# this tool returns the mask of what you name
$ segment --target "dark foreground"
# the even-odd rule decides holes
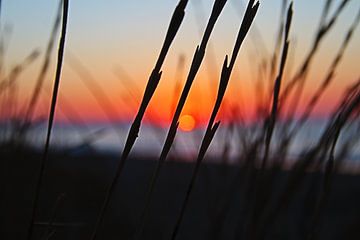
[[[37,214],[34,239],[46,239],[44,232],[53,232],[50,239],[89,239],[108,183],[113,175],[116,161],[115,157],[91,155],[79,157],[52,155],[46,170],[45,184],[41,191],[39,210]],[[224,166],[213,164],[204,164],[198,179],[180,230],[179,239],[245,239],[240,237],[246,229],[248,213],[245,206],[251,206],[245,195],[250,185],[241,176],[246,174],[244,169],[234,166]],[[19,240],[26,239],[26,232],[29,224],[36,179],[39,168],[40,155],[33,153],[21,153],[17,156],[1,151],[0,206],[0,240],[14,239]],[[111,202],[111,206],[106,215],[99,239],[130,239],[135,230],[144,203],[147,187],[155,162],[144,158],[138,158],[143,160],[130,159],[126,165],[123,176],[117,187],[117,191]],[[320,215],[316,239],[360,239],[360,176],[338,174],[334,176],[329,196]],[[169,239],[193,168],[192,164],[169,161],[163,169],[153,199],[149,216],[142,239]],[[306,239],[306,233],[309,228],[319,186],[318,181],[322,176],[318,173],[306,173],[304,184],[299,185],[293,201],[278,217],[270,222],[265,239]],[[276,174],[276,187],[269,192],[274,196],[287,180],[288,172],[282,171]]]

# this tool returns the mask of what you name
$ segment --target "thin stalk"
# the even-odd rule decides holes
[[[325,91],[331,83],[335,75],[336,70],[339,65],[352,38],[354,32],[360,21],[360,9],[354,21],[350,27],[342,43],[342,44],[333,60],[327,74],[318,88],[313,95],[306,108],[306,111],[302,115],[299,121],[293,131],[290,135],[293,136],[298,132],[310,116],[311,113],[315,107],[317,103]]]
[[[282,82],[283,75],[287,58],[289,46],[289,36],[290,28],[292,20],[293,11],[292,9],[293,3],[291,3],[288,10],[287,19],[285,24],[284,39],[282,53],[281,61],[278,74],[274,83],[273,97],[273,101],[271,115],[269,116],[267,129],[265,139],[265,152],[261,168],[264,169],[267,161],[272,137],[276,122],[278,115],[279,96]]]
[[[28,231],[27,239],[30,240],[33,234],[33,228],[37,210],[39,202],[40,190],[42,186],[45,173],[45,166],[48,156],[50,141],[51,134],[56,107],[58,93],[61,75],[65,45],[68,15],[69,4],[69,0],[63,0],[63,14],[61,35],[59,44],[57,64],[53,92],[49,116],[47,133],[45,145],[43,154],[41,162],[40,171],[36,185],[35,192],[35,196],[33,202],[31,219],[30,224]]]
[[[60,24],[61,22],[62,4],[63,4],[62,0],[60,0],[59,3],[57,14],[55,20],[50,37],[45,54],[44,59],[43,65],[42,66],[30,99],[26,114],[25,115],[24,122],[20,129],[20,133],[21,135],[23,131],[25,131],[29,123],[32,119],[34,111],[36,108],[40,94],[42,88],[43,88],[45,77],[48,71],[51,59],[51,54],[55,44],[57,32],[59,31]]]
[[[128,109],[134,109],[140,102],[141,92],[140,94],[140,89],[137,85],[135,80],[131,77],[125,71],[121,66],[117,66],[117,67],[114,71],[114,73],[122,83],[124,88],[127,92],[127,97],[122,98],[124,104],[130,108]],[[160,119],[160,117],[157,112],[153,111],[152,112],[149,108],[147,117],[151,124],[151,129],[155,138],[161,146],[163,139],[163,132],[158,129],[152,125],[156,122],[156,119]],[[130,100],[134,103],[133,104],[129,104],[129,100]]]
[[[139,131],[143,117],[145,113],[147,107],[155,91],[160,80],[162,74],[161,69],[169,49],[178,31],[183,20],[185,14],[185,10],[188,0],[180,0],[174,12],[161,50],[158,59],[152,72],[150,76],[144,93],[143,98],[136,116],[132,124],[127,137],[120,161],[116,169],[115,175],[110,184],[107,191],[98,217],[95,225],[94,230],[90,239],[95,240],[97,237],[99,228],[102,223],[104,216],[105,212],[107,209],[110,199],[113,194],[116,184],[122,172],[124,165],[133,146],[138,136]]]
[[[275,71],[278,60],[278,58],[281,48],[281,44],[283,41],[284,24],[284,20],[287,8],[286,10],[286,8],[288,0],[282,0],[282,4],[281,8],[280,19],[279,27],[275,44],[275,47],[274,52],[271,58],[270,67],[271,65],[270,72],[270,79],[273,79],[275,76]]]
[[[330,129],[329,133],[333,133],[331,138],[330,143],[331,145],[329,153],[329,158],[325,165],[325,170],[323,182],[321,190],[319,194],[319,199],[317,203],[311,219],[311,224],[310,229],[308,233],[307,239],[311,240],[316,238],[316,231],[318,227],[321,212],[323,209],[331,188],[332,175],[334,171],[335,158],[334,155],[336,146],[341,132],[344,127],[346,122],[353,113],[360,109],[360,92],[358,88],[353,94],[350,94],[348,104],[342,107],[341,106],[341,110],[333,124],[332,128]]]
[[[208,75],[209,91],[210,89],[211,96],[215,98],[215,91],[213,91],[212,87],[215,83],[217,78],[217,74],[216,57],[214,46],[211,41],[210,39],[207,48],[207,52],[205,58],[205,63],[206,71]],[[202,0],[197,0],[199,1],[194,1],[192,2],[195,9],[195,19],[197,24],[199,36],[201,36],[202,30],[202,22],[206,21],[205,15],[203,9]]]
[[[156,167],[151,178],[148,192],[146,196],[145,205],[140,218],[139,224],[135,233],[135,239],[140,239],[146,222],[146,218],[149,210],[150,204],[155,186],[161,169],[167,157],[175,138],[179,123],[180,116],[193,82],[204,58],[205,53],[208,41],[212,32],[216,22],[222,11],[227,1],[228,0],[215,0],[210,17],[207,24],[200,46],[198,45],[195,51],[185,85],[184,86],[173,117],[171,124]]]
[[[251,30],[249,32],[249,36],[251,39],[252,44],[258,54],[262,54],[262,56],[263,60],[269,55],[269,51],[267,49],[264,38],[259,29],[256,23],[253,23],[252,26]],[[239,18],[240,20],[242,17],[240,13],[241,11],[242,13],[244,9],[245,11],[245,6],[243,2],[244,1],[231,1],[233,7]],[[240,11],[236,8],[238,8],[239,5],[240,7]]]
[[[0,95],[7,89],[11,87],[16,81],[19,75],[31,64],[37,59],[40,53],[37,49],[35,49],[20,63],[15,66],[11,71],[8,76],[1,80],[0,83]]]
[[[288,115],[290,119],[295,113],[303,91],[308,73],[311,65],[316,54],[320,48],[320,46],[324,38],[330,31],[334,26],[338,18],[343,11],[345,7],[351,0],[343,0],[339,5],[334,13],[330,19],[326,23],[324,20],[320,20],[320,23],[313,43],[310,50],[306,56],[299,70],[291,80],[285,87],[283,92],[280,98],[280,102],[286,102],[286,99],[297,83],[298,87],[295,95],[296,97],[293,101],[289,108],[289,112]],[[325,19],[328,14],[327,5],[325,5],[325,10],[323,10],[322,18],[320,19]]]
[[[347,121],[351,118],[352,114],[360,109],[360,89],[357,83],[347,90],[342,100],[331,118],[332,119],[329,123],[316,146],[305,154],[303,156],[295,165],[290,175],[284,190],[280,195],[275,204],[265,218],[264,225],[265,226],[269,227],[268,224],[275,221],[283,209],[287,207],[292,197],[295,193],[298,185],[300,184],[304,177],[304,172],[310,164],[323,161],[324,153],[328,152],[328,150],[334,142],[334,141],[338,136],[341,130],[345,125]]]
[[[279,37],[283,42],[281,58],[277,76],[274,81],[273,94],[272,107],[270,115],[266,118],[265,123],[264,132],[265,142],[264,140],[265,147],[264,154],[262,158],[261,166],[260,171],[260,176],[258,176],[258,172],[254,169],[253,177],[254,179],[253,183],[254,189],[251,195],[250,199],[249,204],[253,205],[252,212],[248,221],[249,226],[247,226],[248,231],[249,235],[249,239],[256,239],[257,234],[259,234],[258,227],[258,220],[263,210],[264,204],[268,197],[265,193],[267,189],[263,188],[269,183],[265,183],[264,178],[264,172],[269,156],[270,146],[278,115],[279,96],[281,88],[284,71],[288,54],[289,44],[289,36],[293,13],[293,3],[291,2],[288,8],[285,22],[283,23],[284,27],[280,27],[283,31],[283,37]]]
[[[334,164],[335,160],[334,155],[335,148],[340,132],[339,130],[338,133],[336,137],[333,142],[329,156],[329,158],[325,165],[325,172],[324,174],[322,188],[319,194],[319,198],[318,200],[310,222],[311,223],[309,233],[308,231],[307,239],[309,240],[316,239],[316,238],[320,216],[322,210],[330,190],[331,184],[331,180],[332,174],[334,170]]]
[[[215,119],[221,105],[235,62],[241,46],[248,32],[257,12],[259,5],[259,1],[254,5],[255,0],[250,0],[247,8],[238,34],[229,65],[228,64],[228,56],[225,57],[225,59],[222,70],[219,87],[215,104],[213,108],[211,116],[209,120],[205,134],[202,141],[196,162],[194,170],[192,174],[191,179],[186,192],[185,198],[182,204],[179,216],[178,217],[174,229],[172,233],[172,240],[175,240],[178,234],[180,225],[183,219],[189,200],[191,194],[193,190],[194,185],[199,172],[200,166],[205,156],[207,150],[220,124],[219,121],[215,123]]]
[[[12,120],[17,119],[16,112],[16,96],[17,84],[20,74],[36,60],[40,53],[38,50],[34,50],[20,63],[13,68],[9,74],[9,76],[4,78],[0,83],[0,97],[2,97],[0,118],[2,117],[11,121]],[[19,139],[16,134],[18,129],[14,129],[11,133],[12,134],[12,138],[10,141]]]

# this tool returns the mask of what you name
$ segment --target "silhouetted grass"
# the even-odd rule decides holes
[[[9,33],[9,29],[7,29],[6,32],[1,35],[0,44],[0,74],[2,79],[0,81],[0,116],[2,119],[6,119],[12,124],[14,129],[10,131],[11,137],[4,137],[4,141],[18,144],[20,139],[17,133],[18,128],[21,126],[21,122],[19,120],[21,116],[21,111],[19,102],[17,101],[18,93],[18,79],[21,74],[39,57],[40,53],[38,49],[33,50],[24,60],[13,67],[10,72],[7,76],[3,77],[4,73],[2,71],[4,66],[4,62],[5,44],[5,37],[8,37]]]
[[[27,109],[25,114],[23,123],[19,132],[20,138],[23,133],[28,127],[32,119],[34,111],[36,108],[38,102],[39,96],[43,87],[44,81],[50,65],[52,51],[54,47],[56,39],[57,33],[58,33],[61,21],[62,8],[63,0],[59,1],[59,6],[48,44],[46,50],[43,63],[38,77],[35,86],[31,95]]]
[[[23,71],[27,68],[38,58],[39,54],[39,50],[34,50],[20,63],[13,67],[8,76],[0,81],[0,104],[1,106],[0,117],[7,119],[17,128],[17,123],[16,119],[18,119],[17,112],[18,105],[17,98],[18,78]],[[19,138],[18,138],[15,131],[13,131],[9,134],[11,134],[10,139],[6,139],[11,143],[18,143]]]
[[[254,187],[255,189],[253,193],[252,203],[253,207],[252,212],[248,221],[248,229],[249,239],[256,239],[259,233],[258,226],[258,220],[261,215],[266,201],[268,188],[268,182],[264,180],[264,174],[263,172],[267,166],[267,162],[269,157],[270,146],[274,129],[278,116],[279,95],[280,93],[284,71],[288,53],[289,45],[289,38],[290,28],[292,21],[293,12],[292,5],[293,7],[292,1],[289,7],[288,7],[286,20],[282,28],[284,36],[279,39],[284,39],[282,49],[281,59],[277,76],[274,82],[273,96],[272,107],[269,117],[265,120],[264,139],[264,154],[262,158],[261,166],[260,171],[260,176],[255,171],[254,180],[255,180]]]
[[[350,42],[354,32],[360,21],[360,9],[358,14],[353,22],[350,27],[336,55],[333,60],[329,69],[325,77],[318,88],[313,95],[310,100],[307,106],[305,111],[302,115],[296,126],[293,131],[299,131],[304,124],[308,119],[317,103],[325,91],[334,79],[334,76],[339,65]],[[294,135],[297,133],[293,133],[289,135]]]
[[[211,96],[215,98],[216,90],[213,86],[216,85],[217,75],[218,73],[217,68],[216,59],[215,48],[210,38],[209,40],[206,51],[205,62],[206,73],[208,76],[208,82],[209,90],[211,94]],[[202,0],[198,0],[200,1],[192,1],[195,11],[195,18],[198,30],[199,36],[203,35],[202,34],[203,28],[202,23],[206,23],[206,19],[203,7]]]
[[[275,126],[278,115],[278,110],[280,90],[284,71],[289,47],[289,34],[292,18],[293,13],[292,8],[292,2],[288,11],[286,22],[284,26],[284,40],[282,52],[280,65],[278,74],[274,83],[274,85],[272,107],[271,113],[267,123],[267,128],[265,138],[265,151],[263,160],[262,165],[262,169],[266,168],[266,164],[269,152],[271,140]]]
[[[158,59],[152,72],[150,76],[138,111],[129,131],[119,164],[118,164],[114,178],[110,184],[103,202],[98,219],[97,219],[91,239],[97,239],[98,230],[102,222],[103,218],[116,184],[120,176],[126,160],[133,146],[138,135],[142,120],[145,113],[147,107],[155,91],[160,80],[162,72],[161,71],[162,66],[171,44],[173,41],[178,31],[183,20],[185,14],[185,10],[188,0],[180,0],[174,12],[168,28],[168,30],[161,50]]]
[[[325,1],[315,38],[298,70],[293,77],[287,79],[289,44],[289,33],[293,14],[292,5],[289,0],[282,0],[282,8],[280,12],[280,23],[276,36],[274,52],[270,55],[253,21],[260,5],[253,0],[249,0],[230,60],[227,55],[223,64],[216,98],[186,190],[171,236],[172,240],[177,238],[190,202],[203,160],[220,124],[218,113],[221,105],[226,103],[225,94],[237,57],[244,39],[248,36],[256,49],[250,58],[257,58],[250,62],[253,76],[257,78],[255,82],[258,117],[252,124],[245,124],[243,113],[239,103],[226,104],[230,118],[230,124],[225,134],[221,156],[215,156],[223,164],[216,167],[221,171],[225,169],[225,164],[230,163],[229,152],[234,135],[238,133],[237,150],[241,154],[232,160],[237,164],[230,169],[239,171],[232,176],[228,171],[221,172],[221,177],[232,179],[230,184],[222,187],[206,185],[204,192],[211,192],[206,188],[219,187],[215,197],[210,199],[200,199],[209,201],[208,207],[210,222],[207,230],[211,239],[220,239],[223,232],[227,231],[227,215],[234,210],[238,211],[239,219],[235,220],[234,239],[272,239],[273,227],[286,211],[290,211],[290,204],[298,199],[299,193],[305,185],[305,194],[303,218],[299,218],[305,228],[299,227],[302,231],[299,236],[310,240],[318,239],[327,202],[331,193],[335,175],[359,139],[360,127],[358,120],[360,115],[360,79],[348,87],[338,105],[332,114],[319,139],[313,147],[307,148],[295,156],[290,155],[290,150],[299,134],[303,132],[303,128],[319,100],[335,78],[335,75],[360,20],[360,11],[350,26],[324,77],[306,105],[305,111],[297,122],[293,121],[309,73],[322,42],[334,26],[338,18],[350,1],[341,0],[335,10],[331,11],[335,1],[331,0]],[[210,37],[227,0],[214,0],[214,5],[200,44],[195,51],[185,84],[180,95],[180,73],[184,66],[183,60],[179,60],[171,109],[172,120],[156,166],[149,182],[143,208],[134,206],[142,211],[135,228],[135,233],[131,237],[135,239],[142,239],[157,182],[169,153],[174,147],[181,114],[193,83],[203,61],[210,60],[210,78],[214,78],[214,58],[212,53]],[[118,75],[124,85],[130,86],[127,92],[132,104],[124,101],[125,105],[140,105],[127,137],[120,161],[116,166],[115,175],[108,187],[92,232],[91,239],[101,238],[100,231],[117,183],[122,174],[125,164],[138,136],[144,115],[160,81],[162,67],[171,45],[183,21],[188,0],[180,0],[173,14],[163,45],[142,97],[140,91],[131,78],[122,72]],[[57,103],[65,41],[68,6],[68,1],[60,1],[60,5],[37,81],[31,95],[19,133],[24,133],[34,126],[32,120],[50,62],[52,50],[63,13],[61,36],[45,146],[41,161],[40,174],[37,180],[32,212],[31,224],[28,231],[28,239],[32,239],[39,201],[40,191],[43,185],[55,112],[57,108],[71,121],[80,119],[80,123],[84,124],[78,112],[71,105],[71,99],[63,102],[67,111],[60,109]],[[73,55],[69,55],[71,68],[78,74],[103,110],[108,119],[112,121],[113,115],[117,110],[104,90],[92,77],[89,70]],[[0,81],[0,96],[4,93],[6,102],[17,108],[16,93],[18,75],[35,59],[38,53],[35,52],[14,68],[7,77]],[[60,158],[69,157],[72,151],[90,145],[99,138],[104,131],[102,129],[83,135],[81,143],[66,149],[60,154]],[[49,239],[53,237],[56,231],[54,222],[60,203],[56,203],[42,238]],[[287,113],[287,119],[282,123],[280,113]],[[197,8],[197,21],[202,17],[201,9]],[[11,117],[16,118],[17,111],[11,108]],[[293,91],[298,94],[297,99],[290,98]],[[208,175],[205,171],[204,182],[209,183]],[[19,134],[19,140],[26,140],[23,134]],[[288,161],[294,158],[296,162],[290,165]],[[162,140],[162,135],[155,132],[158,138]],[[179,151],[175,155],[181,157],[183,153]],[[356,231],[352,225],[348,231]],[[0,56],[2,49],[2,41],[0,41]],[[282,171],[290,166],[289,172]],[[285,105],[291,109],[285,112]],[[210,55],[210,59],[205,59],[205,55]],[[251,35],[250,26],[254,31]],[[315,175],[309,174],[310,169]],[[344,134],[346,130],[352,133]],[[2,66],[0,62],[0,75]]]
[[[284,27],[285,16],[287,9],[288,4],[288,0],[282,0],[282,4],[280,14],[280,22],[278,26],[277,39],[276,37],[274,52],[271,58],[270,63],[270,79],[272,79],[275,77],[276,67],[278,63],[278,58],[280,54],[282,44],[284,35]]]
[[[268,230],[270,227],[270,222],[274,222],[281,212],[288,207],[289,203],[305,177],[305,171],[317,163],[323,163],[326,156],[330,156],[325,172],[326,172],[326,178],[323,187],[322,194],[328,194],[328,185],[333,167],[333,152],[340,133],[347,122],[351,117],[360,107],[360,88],[351,88],[345,95],[334,114],[324,131],[316,146],[315,146],[299,158],[292,169],[288,179],[287,180],[286,185],[276,201],[275,205],[271,206],[265,218],[264,225]],[[316,207],[319,209],[322,203]],[[315,219],[316,217],[317,213],[315,213]],[[320,199],[325,197],[321,196]]]
[[[255,21],[250,31],[249,32],[249,38],[251,39],[251,43],[254,47],[256,51],[257,54],[259,54],[257,57],[261,59],[261,62],[265,62],[265,59],[269,56],[269,52],[265,43],[265,40],[263,35],[259,29]],[[231,1],[232,5],[236,12],[238,17],[242,19],[242,15],[239,13],[245,11],[246,7],[243,2],[244,1],[235,2],[237,1]],[[240,12],[238,9],[239,5],[241,7]]]
[[[50,142],[51,133],[55,114],[57,99],[61,75],[62,66],[65,47],[65,43],[67,26],[68,12],[69,4],[69,0],[64,0],[63,3],[62,26],[58,52],[58,57],[57,61],[56,72],[52,97],[50,110],[48,123],[48,127],[44,149],[44,150],[41,162],[40,171],[35,188],[35,196],[33,202],[31,219],[30,224],[28,231],[27,239],[30,240],[32,237],[33,231],[33,227],[38,207],[40,192],[41,187],[42,187],[45,170],[46,161],[47,161]]]
[[[115,76],[116,75],[123,85],[123,86],[127,93],[127,96],[124,96],[123,100],[123,104],[129,108],[131,110],[135,108],[139,105],[141,98],[141,94],[140,89],[136,83],[136,81],[129,75],[126,72],[122,67],[118,66],[114,72]],[[160,143],[158,144],[162,144],[163,138],[163,134],[162,129],[156,128],[157,127],[152,125],[157,123],[156,122],[156,121],[161,118],[157,112],[152,109],[148,109],[147,117],[151,125],[150,126],[155,139]],[[129,102],[130,100],[132,103],[131,105]]]
[[[255,0],[250,0],[243,19],[235,44],[229,65],[228,64],[228,56],[226,56],[222,69],[219,87],[215,104],[213,108],[211,116],[208,123],[206,131],[201,144],[198,156],[196,160],[194,171],[193,171],[190,182],[187,188],[186,195],[181,207],[180,213],[177,219],[174,229],[172,233],[172,240],[176,239],[179,229],[181,223],[185,213],[189,200],[191,194],[195,183],[196,178],[198,174],[200,165],[204,158],[207,150],[220,124],[220,122],[215,123],[215,119],[219,110],[222,101],[224,97],[227,86],[238,54],[243,41],[245,38],[248,32],[257,12],[259,5],[259,1],[254,5]]]
[[[317,231],[321,214],[331,189],[332,180],[332,176],[334,171],[335,159],[335,148],[338,142],[339,137],[343,128],[348,120],[356,109],[360,109],[360,89],[356,89],[354,94],[351,98],[348,104],[342,106],[334,123],[332,126],[333,131],[333,135],[330,141],[330,146],[327,147],[328,151],[328,159],[326,163],[325,161],[325,166],[322,186],[320,190],[319,197],[314,210],[311,220],[311,224],[307,240],[316,239],[317,235]],[[352,96],[351,92],[348,96]]]
[[[204,58],[205,53],[208,41],[213,30],[216,22],[221,13],[224,6],[225,6],[226,0],[215,0],[210,17],[207,24],[200,46],[197,46],[186,81],[179,100],[169,129],[158,161],[154,172],[150,181],[149,188],[148,192],[145,199],[145,206],[142,212],[140,219],[139,225],[137,229],[135,234],[135,238],[141,238],[142,233],[146,220],[147,215],[155,186],[161,169],[167,157],[175,138],[176,134],[179,124],[179,120],[180,116],[193,82]]]
[[[0,94],[2,94],[5,90],[9,89],[12,85],[14,85],[17,80],[19,75],[31,64],[37,59],[40,53],[37,49],[35,49],[27,56],[26,57],[22,62],[18,64],[13,68],[12,69],[8,76],[1,80],[0,83]]]
[[[287,113],[288,118],[292,118],[296,112],[298,104],[299,104],[309,70],[314,58],[320,47],[320,45],[324,38],[331,30],[334,26],[338,18],[345,8],[345,7],[351,0],[343,0],[338,6],[333,14],[327,22],[326,19],[329,12],[329,3],[326,3],[323,12],[316,35],[311,48],[297,73],[285,87],[283,92],[281,96],[281,102],[286,102],[287,97],[294,87],[298,84],[298,86],[294,94],[293,100],[290,104]]]

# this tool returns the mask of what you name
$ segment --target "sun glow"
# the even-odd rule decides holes
[[[186,131],[187,132],[191,131],[195,128],[196,122],[193,116],[189,115],[184,115],[180,118],[179,123],[180,121],[179,126],[182,131]]]

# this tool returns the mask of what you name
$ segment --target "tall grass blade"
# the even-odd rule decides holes
[[[59,3],[57,14],[55,20],[50,37],[46,50],[44,58],[44,61],[42,66],[30,99],[27,111],[25,114],[23,126],[21,126],[20,132],[20,136],[27,128],[30,121],[31,122],[33,115],[34,111],[36,108],[41,90],[43,86],[46,74],[47,74],[51,59],[51,54],[55,44],[56,38],[57,33],[58,33],[61,21],[62,8],[63,0],[60,0]]]
[[[20,74],[36,60],[40,53],[37,49],[33,50],[21,63],[17,64],[5,78],[0,81],[0,88],[1,108],[0,117],[12,121],[17,118],[16,114],[16,110],[17,104],[16,100],[17,84]],[[15,130],[12,134],[13,135],[11,140],[18,140]]]
[[[287,59],[289,46],[289,36],[293,13],[293,3],[291,2],[288,8],[285,22],[283,23],[283,27],[279,28],[283,30],[283,37],[279,37],[279,39],[283,39],[281,58],[277,75],[274,82],[272,106],[270,114],[265,120],[265,125],[263,130],[264,142],[265,147],[260,168],[260,176],[258,176],[258,172],[254,168],[252,175],[253,180],[248,183],[252,186],[248,193],[249,197],[247,200],[248,204],[253,207],[247,207],[250,213],[246,228],[249,239],[256,239],[260,233],[258,229],[258,220],[262,213],[267,197],[265,192],[269,190],[264,187],[269,183],[265,183],[264,178],[264,172],[268,160],[271,142],[278,115],[279,101],[279,96],[282,84],[283,76]],[[274,57],[276,55],[277,49],[275,51]]]
[[[19,75],[31,64],[37,59],[40,53],[39,50],[35,49],[20,63],[15,66],[11,71],[8,76],[1,80],[0,83],[0,95],[7,89],[11,87],[16,82]]]
[[[139,104],[141,99],[141,93],[140,89],[136,83],[136,82],[121,66],[117,66],[117,67],[114,71],[114,73],[118,78],[122,82],[123,86],[127,93],[127,96],[124,96],[123,101],[129,108],[129,109],[133,109],[137,107]],[[163,138],[163,131],[157,128],[152,126],[160,117],[158,113],[156,111],[152,111],[152,109],[148,109],[147,117],[149,121],[151,124],[151,129],[153,133],[154,137],[158,142],[160,144],[162,144]],[[134,104],[129,105],[129,101],[130,99],[133,103]]]
[[[281,8],[280,19],[279,27],[275,44],[275,47],[274,52],[271,58],[270,67],[270,77],[272,80],[275,76],[276,66],[278,61],[278,57],[281,49],[281,44],[283,39],[284,25],[285,16],[287,8],[286,7],[288,4],[288,0],[282,0],[282,4]]]
[[[142,120],[148,105],[156,89],[161,77],[161,68],[170,47],[177,33],[184,18],[186,5],[187,7],[188,0],[180,0],[174,12],[168,28],[168,30],[161,50],[158,59],[152,72],[150,76],[138,111],[129,131],[120,161],[116,169],[116,173],[109,186],[105,197],[91,237],[92,240],[95,240],[97,237],[99,228],[103,220],[105,212],[108,206],[111,197],[114,191],[116,183],[120,176],[128,156],[133,146],[138,135]]]
[[[152,177],[150,181],[149,188],[145,201],[145,205],[141,215],[138,227],[135,233],[135,238],[141,238],[142,233],[145,225],[146,219],[148,213],[153,192],[161,169],[167,157],[175,138],[176,134],[179,124],[179,120],[180,116],[193,82],[204,58],[205,53],[208,41],[213,30],[216,22],[222,11],[227,1],[228,0],[215,0],[210,17],[207,24],[203,37],[200,44],[196,49],[194,54],[189,72],[174,114],[172,120],[170,127],[167,134],[166,139],[164,144],[156,167],[153,173]]]
[[[305,176],[304,173],[310,165],[317,162],[321,163],[329,149],[336,144],[337,139],[342,129],[354,113],[360,109],[360,81],[358,81],[346,91],[343,98],[340,102],[339,106],[334,113],[328,125],[325,129],[321,137],[316,146],[315,146],[301,157],[291,171],[291,173],[287,181],[285,188],[280,195],[275,205],[267,215],[265,219],[265,225],[275,221],[279,215],[289,204],[291,198],[295,193]]]
[[[216,57],[215,50],[211,40],[209,40],[207,48],[207,52],[205,58],[205,64],[206,70],[208,77],[209,91],[210,89],[211,96],[215,98],[216,91],[215,88],[213,92],[212,86],[214,86],[217,78],[217,74]],[[202,22],[205,22],[206,20],[203,7],[202,0],[198,0],[200,1],[192,1],[194,7],[196,12],[195,14],[195,18],[199,31],[198,30],[200,37],[202,33]]]
[[[342,59],[355,31],[357,26],[359,25],[360,19],[360,9],[354,21],[350,27],[343,41],[341,46],[332,62],[330,67],[326,75],[321,84],[315,92],[311,98],[307,106],[305,111],[302,115],[297,125],[294,129],[291,135],[295,135],[297,130],[298,132],[304,124],[309,118],[311,113],[315,107],[317,103],[325,91],[331,83],[335,75],[337,68],[341,62]]]
[[[312,45],[301,66],[299,70],[291,80],[285,87],[283,92],[281,96],[281,102],[285,102],[290,93],[297,84],[298,84],[293,100],[289,107],[288,115],[290,119],[293,117],[296,112],[298,104],[300,100],[305,84],[308,72],[315,56],[319,49],[322,42],[324,38],[331,30],[334,26],[338,18],[344,10],[346,5],[351,1],[349,0],[342,0],[333,14],[329,20],[325,22],[320,21],[319,27]],[[323,10],[323,16],[328,14],[328,10]],[[326,4],[325,8],[328,6]]]
[[[68,18],[69,0],[64,0],[63,3],[62,26],[61,35],[59,44],[58,55],[54,85],[49,116],[47,133],[45,145],[43,154],[41,162],[40,171],[37,181],[35,189],[35,196],[33,202],[31,219],[30,224],[28,231],[27,239],[29,240],[32,238],[33,230],[36,214],[38,208],[40,192],[43,182],[44,175],[45,171],[45,166],[48,156],[50,141],[51,134],[56,107],[58,93],[61,75],[65,45],[66,34]]]
[[[266,133],[265,140],[265,152],[264,157],[261,168],[263,169],[265,168],[268,157],[270,146],[271,141],[277,118],[278,114],[279,96],[281,88],[282,80],[286,62],[288,53],[289,45],[289,35],[293,12],[292,8],[293,4],[291,3],[288,11],[286,23],[285,22],[284,39],[282,53],[279,71],[274,84],[273,97],[273,102],[272,107],[271,114],[268,120]]]
[[[220,124],[220,122],[215,123],[215,119],[219,110],[222,101],[224,97],[227,86],[238,54],[241,46],[248,32],[257,12],[259,5],[259,1],[254,5],[255,0],[250,0],[243,19],[235,44],[229,66],[228,64],[228,58],[226,55],[221,74],[219,87],[215,104],[213,108],[211,116],[209,120],[207,128],[200,147],[194,170],[192,174],[191,179],[186,192],[185,198],[182,204],[179,216],[178,216],[172,235],[172,240],[175,240],[178,234],[180,225],[183,219],[189,200],[191,194],[193,190],[194,185],[199,172],[200,166],[205,156],[206,152],[209,147],[212,140]]]

